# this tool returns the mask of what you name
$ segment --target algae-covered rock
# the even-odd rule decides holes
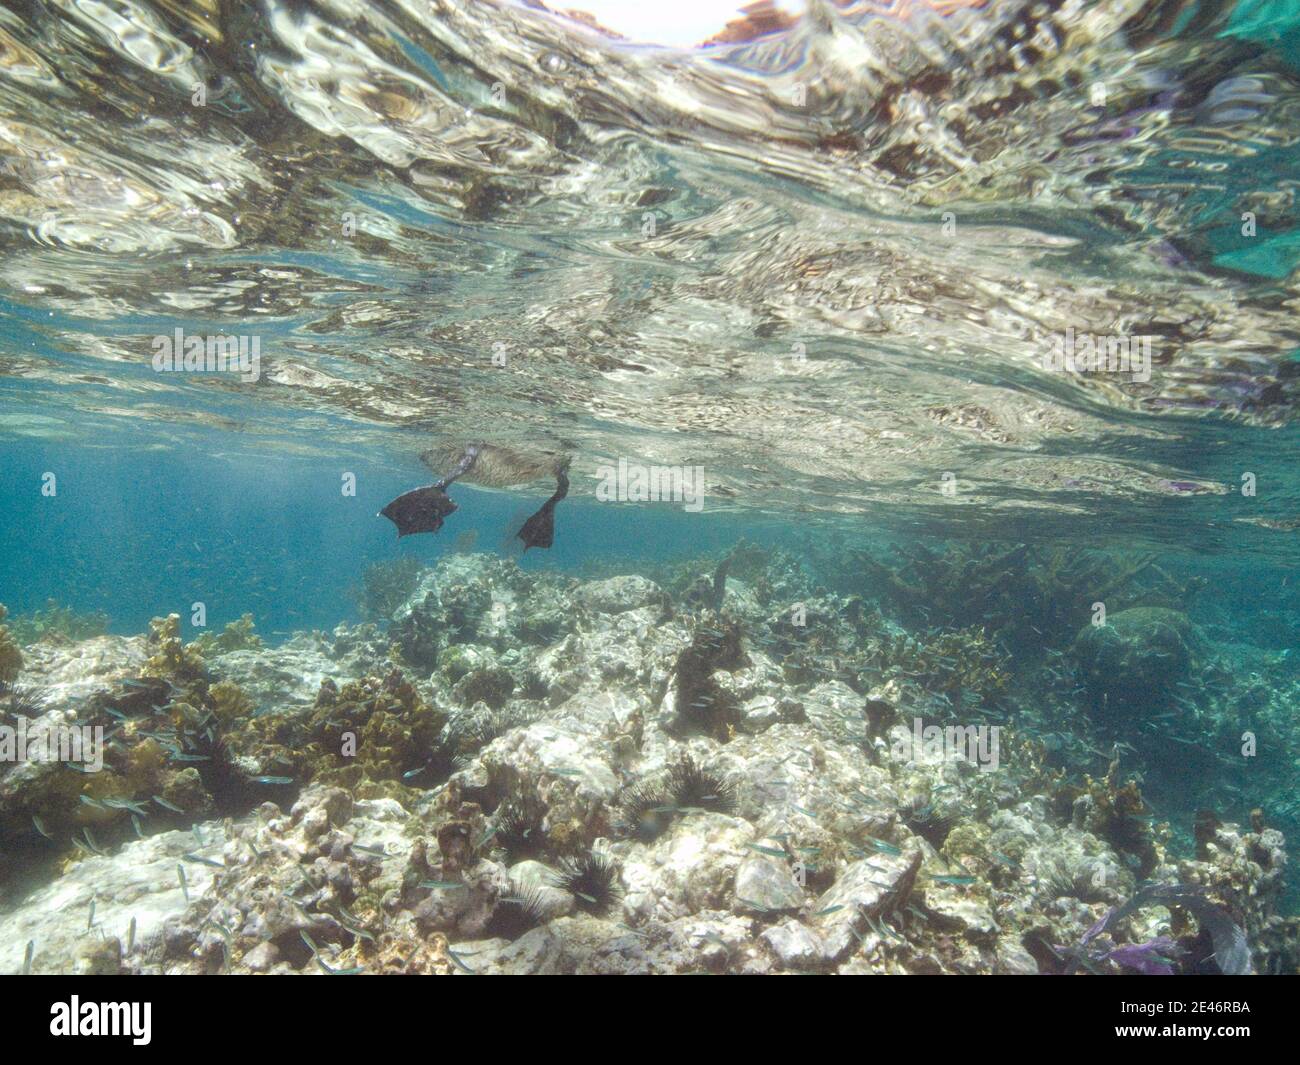
[[[1093,713],[1103,720],[1116,723],[1141,717],[1166,705],[1177,684],[1187,681],[1192,665],[1196,630],[1185,614],[1170,609],[1139,607],[1113,614],[1104,625],[1088,625],[1077,635],[1072,652]]]
[[[16,678],[23,668],[23,657],[18,645],[8,626],[2,624],[7,616],[7,609],[0,603],[0,683],[10,683]]]
[[[464,706],[471,706],[477,702],[482,702],[490,708],[498,709],[502,708],[515,690],[515,682],[509,671],[501,667],[474,669],[463,677],[453,689],[453,696],[458,703]]]
[[[666,594],[653,582],[642,576],[630,575],[611,578],[582,585],[577,590],[574,597],[577,603],[596,613],[615,614],[650,606],[660,606],[666,603]]]
[[[490,650],[469,644],[458,644],[447,648],[439,659],[439,671],[453,684],[459,681],[467,674],[476,669],[488,668],[496,665],[495,659]]]
[[[47,599],[45,607],[13,618],[9,622],[13,638],[21,645],[25,646],[40,642],[59,644],[77,643],[106,634],[109,623],[109,616],[101,611],[81,613],[52,599]]]
[[[220,634],[202,633],[193,643],[197,651],[205,657],[237,650],[254,650],[262,647],[262,641],[254,631],[254,622],[252,613],[244,613],[239,620],[228,623]]]
[[[735,898],[740,907],[762,913],[794,912],[800,909],[804,902],[804,893],[788,864],[775,861],[764,856],[756,856],[742,863],[736,874],[735,889]]]
[[[915,883],[922,859],[920,850],[895,854],[885,853],[853,863],[838,878],[834,884],[815,904],[814,911],[822,915],[814,920],[828,960],[836,963],[847,958],[857,944],[857,937],[867,929],[869,922],[903,907]]]
[[[143,676],[172,680],[182,683],[186,683],[204,679],[208,673],[201,651],[193,644],[185,645],[180,634],[180,616],[174,613],[164,618],[153,618],[150,623],[147,645],[151,655],[141,671]]]

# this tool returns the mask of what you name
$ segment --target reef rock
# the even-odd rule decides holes
[[[1072,652],[1094,714],[1108,722],[1122,722],[1167,705],[1176,685],[1189,677],[1196,638],[1194,627],[1184,613],[1164,608],[1141,607],[1122,611],[1109,617],[1105,625],[1086,625],[1075,639]]]

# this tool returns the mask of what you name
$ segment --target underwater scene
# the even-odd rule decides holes
[[[1274,975],[1300,967],[1300,696],[1300,1],[1280,0],[762,0],[758,3],[495,0],[0,0],[0,972],[19,974],[633,974]]]

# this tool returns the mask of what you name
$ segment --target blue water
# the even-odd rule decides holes
[[[351,591],[367,565],[407,555],[430,564],[457,547],[457,537],[477,533],[474,549],[509,554],[525,569],[578,570],[584,561],[618,555],[639,561],[709,554],[731,546],[740,530],[758,544],[780,541],[780,530],[766,522],[738,524],[733,516],[684,514],[678,509],[572,499],[558,510],[556,544],[548,551],[519,552],[509,541],[513,529],[545,498],[458,485],[451,493],[460,506],[439,535],[397,539],[392,525],[376,512],[395,495],[433,478],[418,462],[377,464],[353,453],[333,462],[266,452],[229,451],[230,442],[217,432],[195,432],[184,445],[155,450],[17,441],[7,446],[0,474],[0,599],[13,615],[33,611],[53,599],[80,612],[105,612],[115,634],[141,633],[151,617],[177,612],[190,633],[191,604],[205,602],[208,628],[217,630],[249,611],[268,643],[295,630],[324,629],[358,617]],[[49,471],[57,475],[56,496],[42,495],[43,477]],[[343,473],[355,474],[356,496],[343,495]]]

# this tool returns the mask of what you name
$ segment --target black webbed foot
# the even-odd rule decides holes
[[[554,511],[556,504],[567,496],[569,483],[565,469],[556,472],[557,487],[555,492],[524,524],[517,535],[524,545],[524,551],[531,547],[548,548],[552,546],[554,535]]]
[[[456,510],[457,506],[438,485],[431,485],[418,488],[398,496],[378,512],[396,525],[399,539],[406,535],[427,532],[437,532],[443,524],[445,518]]]
[[[437,532],[443,524],[445,518],[457,510],[457,506],[445,492],[445,488],[472,468],[481,451],[482,445],[473,444],[466,447],[459,460],[450,472],[434,484],[414,489],[394,499],[378,513],[396,524],[399,540],[402,536],[425,532]]]

